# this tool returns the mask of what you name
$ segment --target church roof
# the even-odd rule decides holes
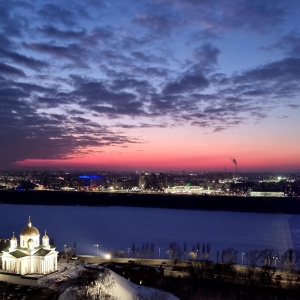
[[[50,254],[51,250],[41,249],[35,253],[34,252],[34,256],[46,256],[49,252]]]
[[[0,251],[1,251],[6,248],[9,247],[10,243],[9,244],[9,239],[0,238]]]
[[[28,256],[28,255],[21,251],[17,250],[14,251],[9,253],[11,255],[15,257],[16,258],[21,258],[27,256]]]
[[[23,228],[23,229],[20,235],[39,235],[39,232],[37,228],[33,226],[32,225],[30,218],[29,216],[29,221],[27,227]]]

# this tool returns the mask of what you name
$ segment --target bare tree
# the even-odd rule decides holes
[[[206,246],[206,258],[204,259],[209,260],[210,253],[211,251],[211,247],[210,243],[207,243]]]
[[[278,255],[276,251],[273,249],[267,249],[269,248],[260,251],[260,256],[262,260],[263,265],[271,267],[273,263]]]
[[[154,243],[151,243],[150,246],[150,258],[153,258],[155,246],[154,247]]]
[[[135,243],[132,243],[132,257],[135,258],[136,252],[136,248]]]
[[[180,247],[176,242],[172,242],[171,244],[170,242],[169,249],[167,251],[168,256],[169,254],[170,259],[175,260],[173,259],[177,258],[179,259],[181,255],[181,251]]]
[[[77,280],[77,284],[81,286],[81,289],[78,290],[78,299],[90,299],[101,300],[99,299],[113,300],[116,298],[110,295],[111,288],[114,284],[114,280],[112,276],[110,276],[110,271],[107,269],[83,269],[79,274]]]
[[[222,251],[222,263],[233,264],[235,264],[237,260],[237,257],[238,251],[232,248],[229,248]]]
[[[220,253],[218,249],[216,255],[217,263],[219,263],[220,255]]]
[[[253,268],[254,268],[258,265],[257,264],[261,257],[261,252],[258,250],[254,250],[247,252],[246,255],[248,262],[249,266]]]
[[[299,253],[298,253],[292,249],[288,249],[283,255],[283,259],[284,263],[288,265],[289,272],[292,273],[294,270],[299,258]]]
[[[125,255],[125,251],[123,250],[119,250],[115,252],[115,256],[118,257],[123,258]]]
[[[187,249],[187,243],[185,242],[183,246],[184,259],[186,259]]]
[[[110,273],[108,269],[104,269],[106,270],[100,274],[97,280],[93,282],[95,289],[95,298],[93,298],[98,300],[103,299],[112,300],[117,298],[112,296],[110,294],[111,289],[114,284],[114,280],[112,276],[110,276]]]

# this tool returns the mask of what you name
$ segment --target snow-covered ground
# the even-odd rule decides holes
[[[89,265],[87,270],[84,265],[80,265],[60,264],[60,271],[54,275],[46,276],[38,280],[39,286],[46,287],[53,289],[58,289],[63,290],[58,299],[63,300],[75,299],[79,296],[85,294],[90,295],[91,299],[101,299],[102,294],[109,295],[111,299],[126,300],[154,299],[165,300],[180,300],[172,294],[157,289],[135,284],[120,276],[114,272],[106,268],[95,265],[93,266]],[[87,284],[83,285],[77,284],[75,285],[71,283],[82,275],[86,271],[91,269],[92,267],[92,271],[99,270],[96,280],[93,280],[93,284]],[[54,280],[58,278],[63,278],[67,281],[63,281],[63,289],[60,288],[60,284],[53,284]]]

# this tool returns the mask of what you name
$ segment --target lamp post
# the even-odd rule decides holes
[[[97,257],[98,255],[98,248],[99,246],[100,245],[96,244],[93,246],[97,247]]]
[[[243,266],[244,253],[242,253],[242,264]]]
[[[160,260],[160,247],[158,247],[159,257]]]
[[[277,265],[277,260],[278,258],[277,257],[273,257],[274,263],[275,268]]]
[[[128,259],[129,257],[130,247],[129,249],[128,247]]]

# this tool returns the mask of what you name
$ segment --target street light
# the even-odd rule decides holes
[[[100,245],[96,244],[93,246],[97,247],[97,257],[98,255],[98,248],[99,246]]]
[[[128,247],[128,259],[129,257],[130,247],[129,249]]]
[[[159,260],[160,258],[160,247],[158,247],[159,255]]]
[[[244,252],[243,254],[242,252],[242,266],[243,264]]]

